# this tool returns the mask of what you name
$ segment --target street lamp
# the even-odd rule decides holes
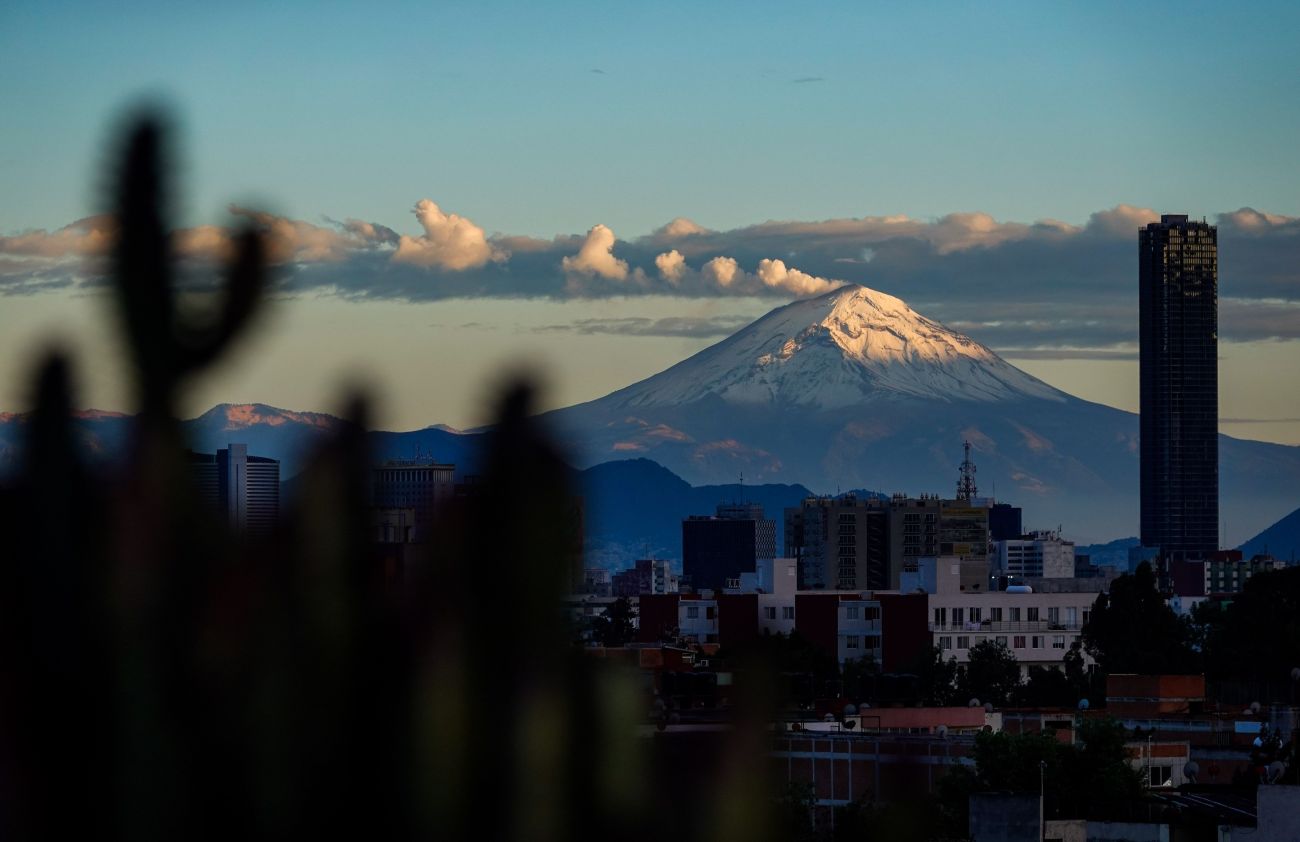
[[[1039,840],[1044,839],[1045,835],[1044,787],[1044,783],[1046,763],[1045,760],[1040,760],[1039,766],[1040,770],[1039,824]]]

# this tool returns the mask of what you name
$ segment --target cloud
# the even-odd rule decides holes
[[[804,77],[799,77],[792,80],[792,84],[804,84],[815,83],[824,81],[824,77],[816,76],[806,76]]]
[[[676,249],[657,255],[655,259],[655,264],[662,278],[671,284],[676,285],[680,284],[687,271],[684,257]]]
[[[107,215],[97,215],[78,220],[52,232],[44,230],[32,230],[9,236],[0,236],[0,255],[53,259],[72,258],[98,255],[106,251],[110,244],[114,228],[112,217]]]
[[[728,336],[753,321],[752,316],[740,315],[725,315],[709,317],[669,317],[654,319],[640,317],[583,319],[567,324],[546,325],[533,329],[542,333],[567,332],[585,335],[606,334],[625,336],[644,336],[690,338],[712,338]]]
[[[758,278],[768,288],[785,290],[799,297],[822,294],[840,286],[844,283],[813,276],[794,268],[788,268],[781,259],[763,259],[759,264],[757,271]]]
[[[561,262],[564,272],[572,274],[596,276],[612,280],[625,280],[628,275],[628,263],[613,256],[613,250],[616,240],[613,230],[602,224],[598,224],[590,229],[581,247],[576,255],[564,257]]]
[[[1133,202],[1097,211],[1079,225],[1052,220],[1006,221],[975,210],[926,219],[894,214],[809,221],[771,220],[728,230],[712,230],[680,216],[643,236],[621,240],[605,225],[548,239],[485,232],[478,224],[425,200],[415,207],[420,233],[402,232],[361,219],[303,221],[232,206],[235,223],[253,223],[269,234],[281,295],[315,291],[359,299],[437,300],[451,298],[602,298],[616,296],[667,295],[682,298],[754,297],[776,302],[822,293],[842,283],[860,283],[904,299],[919,312],[969,334],[990,347],[1020,358],[1126,358],[1137,345],[1136,233],[1159,213]],[[1300,338],[1300,219],[1245,206],[1208,217],[1219,226],[1220,336],[1230,341]],[[0,296],[95,284],[95,262],[112,241],[112,220],[90,216],[59,229],[0,236]],[[231,226],[199,226],[174,232],[175,250],[190,263],[184,277],[199,278],[228,252]],[[628,330],[689,330],[683,326],[628,326]]]
[[[509,256],[489,243],[484,230],[467,218],[453,213],[446,213],[431,199],[422,199],[415,205],[414,214],[425,232],[421,237],[400,236],[392,260],[397,263],[404,263],[422,267],[458,271],[481,267],[492,261],[503,261]]]
[[[701,226],[691,220],[684,217],[677,217],[654,231],[650,237],[665,240],[671,240],[696,235],[711,233],[708,229]]]

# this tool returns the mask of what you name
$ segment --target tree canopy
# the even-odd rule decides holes
[[[1100,594],[1094,604],[1088,624],[1083,629],[1084,646],[1105,673],[1163,674],[1168,673],[1200,673],[1202,668],[1199,653],[1193,648],[1194,636],[1190,623],[1173,612],[1156,586],[1155,576],[1149,563],[1143,562],[1134,573],[1121,576],[1112,583],[1109,594]]]
[[[960,696],[977,699],[984,703],[992,703],[997,706],[1004,706],[1011,700],[1021,683],[1020,666],[1015,656],[1005,644],[986,639],[971,647],[968,653],[968,662],[962,666],[959,682]]]

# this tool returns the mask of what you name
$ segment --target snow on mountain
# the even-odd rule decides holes
[[[661,373],[602,399],[626,408],[688,404],[712,394],[731,404],[776,404],[830,409],[907,398],[990,402],[1018,398],[1039,398],[1063,403],[1069,396],[1006,363],[987,347],[917,313],[898,298],[860,286],[847,286],[815,298],[797,301],[773,311],[727,339]]]

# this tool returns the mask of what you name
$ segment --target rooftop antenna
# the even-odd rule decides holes
[[[967,439],[964,443],[964,453],[965,457],[959,469],[960,473],[957,485],[957,499],[968,501],[977,496],[977,488],[975,479],[976,467],[971,460],[971,443]]]

